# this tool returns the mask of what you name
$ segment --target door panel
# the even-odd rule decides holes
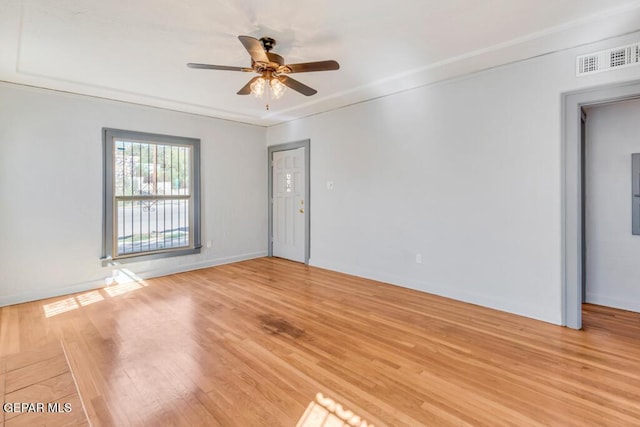
[[[305,189],[305,148],[292,149],[294,150],[278,151],[273,153],[273,202],[272,206],[273,212],[273,255],[279,257],[305,263],[305,202],[306,198]]]

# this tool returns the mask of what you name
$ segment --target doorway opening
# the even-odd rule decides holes
[[[583,327],[591,330],[595,327],[602,329],[608,325],[605,321],[613,317],[621,319],[627,317],[640,319],[640,289],[636,281],[640,274],[640,265],[637,261],[640,256],[640,202],[640,142],[638,138],[637,125],[640,114],[640,98],[584,107],[584,124],[582,130],[583,222]],[[614,328],[615,323],[611,323],[609,327]]]
[[[562,189],[563,201],[562,268],[563,282],[562,305],[562,324],[573,329],[582,329],[583,279],[585,273],[584,224],[584,170],[583,108],[640,98],[640,81],[636,81],[587,89],[563,94],[563,177]]]
[[[277,145],[268,147],[268,256],[274,256],[308,264],[310,256],[310,140],[305,140]]]

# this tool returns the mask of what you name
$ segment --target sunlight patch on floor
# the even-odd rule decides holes
[[[88,305],[104,300],[104,298],[100,293],[99,291],[91,291],[86,293],[76,296],[76,300],[80,303],[81,306],[85,306]]]
[[[317,393],[315,401],[311,401],[304,413],[298,422],[296,427],[373,427],[373,424],[370,424],[361,417],[350,410],[344,408],[341,404],[330,398],[322,396],[322,393]]]
[[[148,286],[148,283],[132,272],[126,269],[115,270],[111,279],[108,285],[100,290],[91,291],[81,294],[43,305],[43,309],[45,317],[49,318],[78,308],[105,300],[105,294],[110,297],[116,297],[142,288]]]
[[[79,307],[79,305],[76,301],[74,297],[70,297],[65,299],[48,304],[43,305],[43,308],[45,315],[47,318],[73,310]]]
[[[129,283],[125,283],[114,285],[107,287],[103,288],[106,293],[110,296],[113,297],[121,295],[141,288],[142,286],[134,281]]]

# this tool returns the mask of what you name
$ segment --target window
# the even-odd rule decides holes
[[[200,179],[199,156],[200,141],[196,139],[103,128],[104,168],[104,192],[103,259],[138,260],[196,253],[200,252]]]

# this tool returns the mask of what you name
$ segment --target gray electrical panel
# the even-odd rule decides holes
[[[632,156],[632,235],[640,235],[640,153],[634,153]]]

